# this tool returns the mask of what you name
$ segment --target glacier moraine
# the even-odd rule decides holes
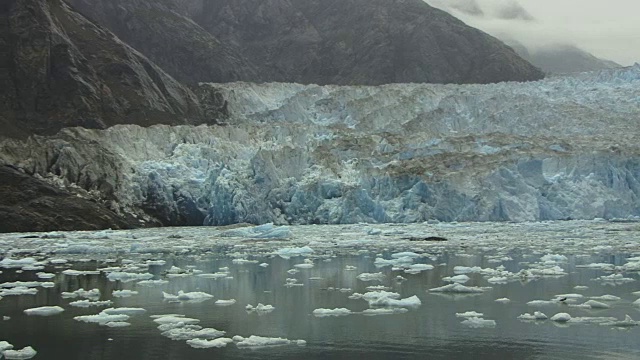
[[[634,220],[598,221],[569,221],[518,223],[452,223],[313,225],[281,227],[268,224],[257,227],[195,227],[146,229],[118,231],[0,234],[0,317],[0,350],[9,358],[87,359],[118,358],[126,359],[187,358],[333,358],[339,357],[410,358],[464,359],[471,352],[479,359],[511,358],[526,359],[634,359],[640,355],[637,339],[640,316],[640,223]]]

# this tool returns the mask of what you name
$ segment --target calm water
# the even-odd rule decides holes
[[[562,265],[570,275],[499,285],[490,285],[481,275],[471,274],[466,286],[492,286],[490,291],[477,295],[447,295],[428,293],[428,289],[444,285],[441,278],[452,275],[455,265],[493,267],[481,253],[468,256],[440,254],[437,259],[424,258],[417,261],[436,265],[435,269],[412,275],[386,268],[378,269],[373,265],[374,253],[357,256],[338,256],[327,261],[316,258],[314,267],[290,276],[287,271],[303,261],[302,257],[287,259],[276,257],[259,258],[271,266],[264,268],[254,264],[233,264],[230,258],[211,255],[197,257],[179,256],[165,257],[166,265],[149,267],[157,278],[163,278],[163,272],[174,265],[183,268],[192,265],[208,274],[228,265],[232,279],[205,279],[194,276],[170,279],[167,285],[152,287],[139,286],[134,283],[109,282],[104,275],[67,276],[59,273],[68,268],[89,270],[107,266],[96,262],[67,264],[55,267],[49,266],[45,271],[58,273],[54,280],[56,287],[47,289],[40,288],[37,295],[7,296],[0,300],[0,315],[11,318],[0,322],[0,340],[8,340],[18,349],[30,344],[39,352],[35,359],[209,359],[214,358],[241,359],[354,359],[636,359],[640,358],[640,328],[624,329],[591,324],[560,325],[551,321],[525,322],[516,319],[519,314],[541,310],[549,316],[565,311],[574,316],[613,316],[621,319],[627,314],[640,319],[640,312],[630,304],[636,299],[631,293],[640,289],[637,281],[617,286],[604,285],[591,279],[610,273],[575,267],[576,262],[583,264],[595,262],[621,263],[624,256],[569,257],[569,263]],[[226,331],[228,336],[241,335],[246,337],[252,335],[307,340],[307,346],[284,346],[254,349],[240,349],[232,344],[220,349],[193,349],[183,341],[173,341],[161,335],[149,315],[176,313],[202,320],[200,325]],[[314,309],[343,307],[356,311],[367,309],[369,305],[363,300],[348,299],[352,292],[366,293],[365,286],[386,285],[404,298],[417,294],[423,305],[404,314],[369,317],[357,314],[341,317],[317,318],[311,314]],[[103,308],[76,308],[67,305],[74,300],[62,299],[60,293],[80,289],[101,289],[101,300],[113,299],[115,307],[142,307],[148,314],[132,316],[130,327],[112,328],[75,321],[73,316],[97,314]],[[576,292],[589,296],[612,294],[623,298],[605,310],[583,310],[560,304],[541,308],[529,307],[526,302],[536,299],[549,299],[558,294]],[[176,293],[180,290],[205,292],[215,295],[215,299],[197,303],[174,303],[163,300],[162,291]],[[496,320],[497,327],[475,329],[464,326],[454,314],[471,310],[484,313],[484,318]],[[26,316],[22,310],[45,305],[60,305],[67,311],[51,317]],[[36,271],[17,272],[13,269],[4,269],[0,281],[37,281]],[[384,282],[363,282],[355,278],[360,273],[381,271],[388,275]],[[275,305],[275,311],[262,315],[247,312],[244,305],[260,303]],[[520,261],[536,261],[540,258],[524,258],[512,253],[514,260],[503,262],[508,271],[520,270]],[[140,293],[128,298],[111,298],[112,290],[134,289]],[[237,299],[237,304],[225,307],[213,305],[216,299]],[[284,286],[286,278],[297,278],[305,286],[288,288]],[[493,301],[504,296],[512,301],[504,304]],[[572,289],[577,285],[587,285],[590,289],[579,291]],[[329,288],[351,288],[351,292],[342,292]],[[398,283],[394,278],[403,275],[407,280]],[[357,267],[355,271],[344,270],[347,265]],[[638,274],[624,275],[638,280]]]

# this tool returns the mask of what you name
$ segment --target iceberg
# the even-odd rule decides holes
[[[317,317],[333,317],[344,316],[352,314],[352,311],[348,309],[344,308],[341,308],[329,309],[320,308],[318,309],[313,310],[312,314]]]
[[[11,350],[13,349],[6,350],[2,353],[7,360],[21,360],[30,359],[36,356],[38,351],[34,350],[31,346],[29,346],[19,350]]]
[[[211,340],[199,339],[191,339],[186,341],[187,344],[192,347],[198,349],[215,348],[219,348],[226,347],[226,345],[233,342],[233,340],[229,338],[219,338]]]
[[[28,315],[46,316],[50,316],[59,314],[63,312],[65,310],[61,307],[57,306],[46,306],[42,307],[34,308],[24,310],[24,313]]]

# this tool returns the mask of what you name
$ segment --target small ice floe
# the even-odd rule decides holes
[[[508,298],[500,298],[493,301],[495,301],[496,302],[505,304],[510,302],[512,301]]]
[[[403,299],[399,299],[400,295],[398,293],[394,293],[385,291],[374,291],[363,294],[362,298],[369,303],[369,306],[374,307],[418,307],[422,304],[420,300],[416,295]]]
[[[261,303],[260,302],[257,306],[253,306],[249,304],[244,308],[249,312],[255,312],[259,315],[263,315],[269,313],[270,313],[276,309],[271,305],[265,305]]]
[[[314,251],[313,249],[307,246],[303,247],[297,248],[283,248],[276,251],[275,254],[279,256],[284,259],[290,259],[291,257],[302,256],[307,256],[313,253]]]
[[[532,306],[554,306],[562,304],[558,299],[553,299],[555,300],[534,300],[527,302],[527,305]]]
[[[152,316],[154,322],[160,325],[167,325],[184,324],[182,325],[196,324],[201,321],[198,319],[184,317],[183,315],[173,314],[168,314],[170,315]]]
[[[529,321],[540,320],[546,320],[548,319],[547,315],[541,312],[537,311],[533,314],[534,315],[527,313],[523,314],[517,317],[519,318],[517,319]]]
[[[146,265],[151,266],[163,266],[167,263],[166,262],[165,260],[147,260],[146,263]]]
[[[203,273],[196,275],[198,277],[208,279],[216,279],[225,278],[229,276],[229,273],[227,272],[218,272],[214,273]]]
[[[110,322],[123,322],[128,320],[129,316],[124,314],[112,315],[107,314],[103,312],[95,315],[91,315],[79,316],[74,317],[74,320],[89,323],[95,323],[101,325],[105,325]]]
[[[632,303],[633,306],[637,306],[640,307],[640,299],[637,300]]]
[[[255,264],[259,262],[256,260],[251,260],[243,258],[235,258],[237,259],[233,259],[232,262],[234,264],[240,265],[249,264]]]
[[[63,308],[58,306],[46,306],[42,307],[34,308],[24,310],[25,315],[36,316],[51,316],[59,314],[65,311],[64,310]]]
[[[223,237],[238,237],[250,239],[286,239],[292,237],[292,232],[288,226],[275,226],[272,222],[258,226],[233,229],[221,232],[218,236]]]
[[[234,299],[225,300],[219,299],[221,300],[217,300],[214,304],[218,306],[230,306],[236,303],[236,300]]]
[[[37,294],[38,290],[37,288],[20,287],[16,287],[14,288],[4,289],[0,290],[0,296],[14,296],[29,295],[33,295]]]
[[[542,256],[540,260],[543,263],[549,264],[560,263],[564,263],[568,262],[568,258],[566,256],[558,254],[547,254],[543,256]]]
[[[470,317],[461,322],[462,325],[472,328],[492,328],[496,326],[496,322],[495,320],[485,319],[477,317]]]
[[[555,296],[555,300],[561,301],[559,300],[564,299],[563,301],[569,300],[570,299],[574,300],[581,299],[584,297],[582,294],[578,294],[573,293],[569,294],[560,294]]]
[[[631,278],[626,278],[621,274],[613,274],[605,276],[601,276],[593,280],[600,281],[602,284],[607,285],[618,285],[626,283],[635,281],[635,279]]]
[[[382,234],[382,230],[377,228],[370,228],[366,230],[367,235],[378,235]]]
[[[124,289],[126,290],[114,290],[112,294],[113,296],[114,297],[119,298],[130,297],[136,295],[140,294],[139,293],[138,291],[128,290]]]
[[[8,257],[1,260],[0,261],[0,267],[8,269],[15,268],[21,268],[25,266],[29,266],[38,263],[36,259],[32,258],[14,259]]]
[[[509,282],[510,278],[506,277],[492,277],[486,280],[492,284],[505,284]]]
[[[296,274],[300,272],[300,270],[294,268],[292,269],[287,270],[287,273],[291,275],[292,275]]]
[[[260,264],[259,265],[259,266],[265,268],[269,266],[269,264],[267,263],[262,263]],[[231,340],[230,338],[229,340]]]
[[[585,305],[591,307],[589,308],[598,309],[609,309],[610,307],[610,305],[594,300],[589,300],[584,303],[581,305]]]
[[[284,286],[289,288],[294,287],[304,286],[304,284],[302,283],[298,283],[298,280],[294,278],[287,278],[285,281],[285,282]]]
[[[102,311],[102,313],[104,313],[110,315],[118,315],[122,314],[131,316],[136,315],[140,315],[146,313],[146,309],[142,308],[134,308],[122,307],[120,308],[109,308]]]
[[[418,258],[422,257],[422,255],[414,252],[398,252],[400,253],[395,253],[391,254],[391,257],[395,259],[406,258]]]
[[[558,313],[556,314],[549,319],[556,322],[566,322],[570,321],[572,317],[567,313]]]
[[[38,352],[31,347],[32,346],[28,346],[20,350],[14,350],[10,349],[6,350],[2,353],[6,359],[11,360],[23,360],[30,359],[36,356]]]
[[[94,275],[99,275],[101,271],[97,270],[82,271],[78,270],[68,269],[63,271],[62,270],[62,274],[69,276],[75,276]]]
[[[312,314],[317,317],[333,317],[344,316],[352,314],[352,311],[348,309],[344,308],[341,308],[329,309],[320,308],[318,309],[313,310]]]
[[[390,259],[384,259],[379,257],[375,259],[374,264],[377,268],[385,267],[390,266],[397,267],[408,266],[412,264],[415,258],[411,257],[405,257]]]
[[[483,269],[481,267],[475,266],[477,267],[456,266],[455,265],[454,270],[453,270],[455,274],[464,274],[477,273],[481,273]]]
[[[417,274],[423,271],[431,270],[434,269],[434,266],[429,264],[415,264],[408,266],[404,271],[405,273],[412,274]]]
[[[618,301],[622,299],[618,296],[606,294],[608,295],[606,295],[589,297],[590,299],[602,301],[609,301],[613,302],[614,301]]]
[[[227,332],[211,328],[203,328],[199,326],[195,325],[185,325],[172,328],[162,332],[162,335],[172,340],[181,341],[195,339],[197,338],[202,339],[213,339],[218,338],[224,336]]]
[[[305,258],[304,263],[299,264],[295,264],[294,267],[300,269],[310,269],[314,267],[313,261]]]
[[[62,298],[75,298],[79,297],[89,299],[96,299],[100,297],[101,293],[99,289],[85,290],[82,288],[72,292],[62,292],[61,294]]]
[[[52,273],[39,272],[35,275],[40,279],[50,279],[55,277],[56,275]]]
[[[369,286],[365,288],[368,291],[387,291],[391,289],[392,288],[385,286],[381,285],[377,285],[375,286]],[[349,290],[351,290],[350,288]]]
[[[29,281],[27,282],[20,281],[16,281],[14,282],[7,282],[0,284],[0,288],[11,288],[24,287],[28,288],[41,287],[52,287],[56,285],[54,283],[48,282]]]
[[[589,287],[587,286],[583,286],[579,285],[574,287],[574,290],[579,291],[581,291],[589,289]]]
[[[50,258],[49,263],[56,265],[64,264],[68,263],[68,261],[67,259],[63,259],[60,258],[56,259],[51,259]]]
[[[165,285],[169,283],[169,281],[165,280],[143,280],[136,283],[137,285],[146,286],[160,286]]]
[[[408,312],[409,310],[403,307],[399,307],[395,308],[382,308],[368,309],[364,310],[361,314],[366,316],[370,316],[389,315],[400,314]]]
[[[466,311],[468,312],[460,313],[455,313],[456,317],[463,318],[471,318],[475,317],[477,318],[481,318],[485,315],[483,313],[479,313],[475,311]]]
[[[226,347],[226,345],[234,341],[230,338],[219,338],[211,340],[199,339],[191,339],[186,341],[187,344],[193,348],[200,349],[215,348],[219,348]]]
[[[148,280],[153,278],[153,275],[149,273],[141,273],[119,272],[112,272],[107,275],[107,279],[113,282],[120,281],[124,283],[141,280]]]
[[[163,291],[163,296],[165,300],[174,301],[181,301],[198,302],[207,300],[212,298],[215,296],[202,292],[190,292],[186,293],[181,290],[176,295],[164,292]]]
[[[632,292],[632,295],[636,296],[640,296],[640,291],[634,291],[636,292]]]
[[[346,265],[344,270],[347,271],[353,271],[357,270],[357,267],[355,266]]]
[[[347,299],[358,300],[363,298],[363,294],[359,293],[354,293],[347,297],[349,298]]]
[[[632,327],[640,325],[640,322],[636,321],[634,321],[629,315],[625,315],[625,320],[619,320],[608,322],[607,322],[601,324],[607,326],[622,327]]]
[[[70,302],[69,305],[71,306],[83,308],[93,307],[97,307],[110,306],[114,303],[110,300],[102,301],[80,300],[79,300],[78,301]]]
[[[379,272],[381,273],[362,273],[355,277],[357,278],[357,279],[365,282],[374,281],[383,281],[386,277],[383,273]]]
[[[127,327],[131,325],[129,322],[119,321],[112,321],[105,324],[104,325],[111,328],[120,328]]]
[[[615,265],[608,263],[590,263],[592,264],[588,264],[576,265],[576,268],[597,269],[597,270],[610,271],[614,271],[615,269]]]
[[[231,339],[235,342],[237,347],[242,348],[271,347],[276,346],[291,345],[295,345],[302,346],[306,345],[306,341],[302,340],[291,340],[283,338],[272,338],[252,335],[247,338],[240,336],[235,336]]]
[[[470,280],[470,277],[464,274],[459,274],[461,275],[458,275],[447,277],[442,278],[443,281],[446,282],[458,283],[463,284]]]
[[[13,349],[14,346],[13,345],[6,341],[0,341],[0,354],[5,351],[8,350]]]
[[[468,287],[458,283],[455,283],[427,290],[430,292],[454,293],[462,293],[466,294],[473,293],[481,293],[485,292],[488,288],[472,287]]]

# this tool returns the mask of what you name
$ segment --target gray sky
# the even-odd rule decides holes
[[[636,62],[640,62],[640,0],[424,0],[432,5],[445,9],[468,24],[498,37],[507,34],[531,48],[558,43],[567,43],[575,45],[599,57],[615,61],[623,65],[631,65]],[[517,1],[535,20],[527,20],[522,17],[506,19],[503,10],[509,6],[513,6]],[[452,8],[452,4],[457,3],[459,9],[469,8],[475,1],[484,15],[474,15]]]

